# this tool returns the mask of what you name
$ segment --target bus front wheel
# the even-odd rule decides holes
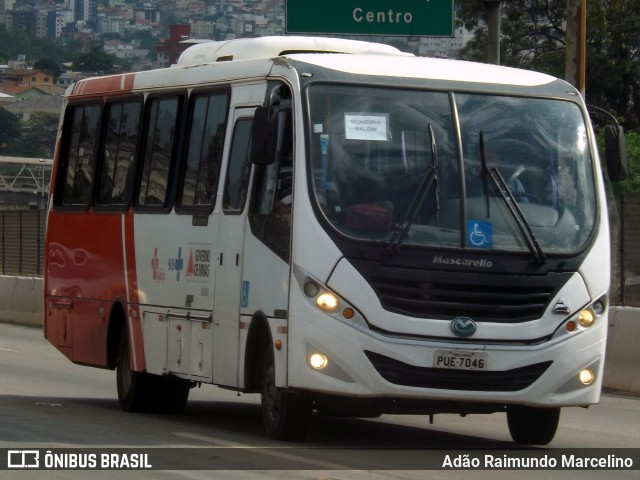
[[[507,418],[509,430],[514,442],[519,444],[540,445],[546,445],[554,438],[559,422],[560,412],[560,408],[539,408],[516,405],[507,407]]]
[[[295,440],[302,439],[306,433],[311,409],[308,401],[301,395],[296,395],[276,387],[275,378],[275,370],[273,352],[268,347],[264,355],[261,384],[261,405],[264,427],[269,437],[276,440]]]

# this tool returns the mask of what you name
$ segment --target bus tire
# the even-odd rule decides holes
[[[151,380],[149,375],[142,372],[137,372],[130,369],[130,346],[127,332],[125,327],[120,337],[118,352],[116,371],[116,375],[118,399],[122,409],[128,412],[141,412],[148,411],[150,406],[150,396]]]
[[[123,410],[130,412],[149,412],[174,414],[181,413],[184,409],[188,400],[189,392],[192,385],[191,382],[178,378],[153,375],[145,372],[137,372],[130,369],[130,349],[127,332],[123,331],[120,340],[116,373],[117,381],[118,399]]]
[[[153,409],[159,413],[176,414],[182,413],[186,406],[188,399],[190,390],[192,386],[191,382],[181,379],[173,377],[156,376],[151,376],[154,386],[153,390],[156,403]]]
[[[265,352],[262,368],[261,389],[261,408],[264,427],[268,436],[275,440],[301,440],[306,434],[311,410],[309,402],[301,395],[296,395],[279,388],[275,385],[275,370],[273,352],[269,346]]]
[[[507,409],[507,418],[509,430],[514,442],[519,444],[538,445],[545,445],[552,441],[556,433],[559,422],[560,412],[561,408],[539,408],[523,406],[509,406]]]

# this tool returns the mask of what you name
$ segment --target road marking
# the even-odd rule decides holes
[[[201,441],[212,444],[216,447],[223,448],[231,448],[252,450],[252,453],[257,453],[276,458],[314,466],[318,468],[332,470],[351,470],[352,467],[340,464],[310,459],[299,455],[287,453],[283,451],[289,448],[294,451],[297,447],[281,447],[253,446],[243,445],[238,443],[226,441],[219,438],[185,432],[174,432],[175,435],[183,438]]]

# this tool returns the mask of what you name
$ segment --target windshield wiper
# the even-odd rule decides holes
[[[480,153],[482,170],[481,174],[484,187],[487,207],[487,215],[489,218],[490,210],[490,205],[488,188],[489,180],[507,208],[507,209],[515,221],[521,233],[524,240],[536,261],[542,263],[546,263],[546,257],[530,225],[499,170],[496,166],[489,167],[487,163],[484,136],[484,132],[480,131]]]
[[[438,217],[440,206],[438,176],[438,158],[437,147],[434,133],[431,123],[428,127],[431,149],[431,165],[428,166],[401,221],[397,223],[394,231],[386,247],[388,251],[398,251],[405,239],[409,229],[413,223],[427,195],[435,185],[436,218]]]

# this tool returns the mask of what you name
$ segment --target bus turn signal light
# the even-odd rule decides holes
[[[355,315],[355,311],[351,308],[345,308],[342,313],[342,314],[344,318],[349,319],[353,318]]]

